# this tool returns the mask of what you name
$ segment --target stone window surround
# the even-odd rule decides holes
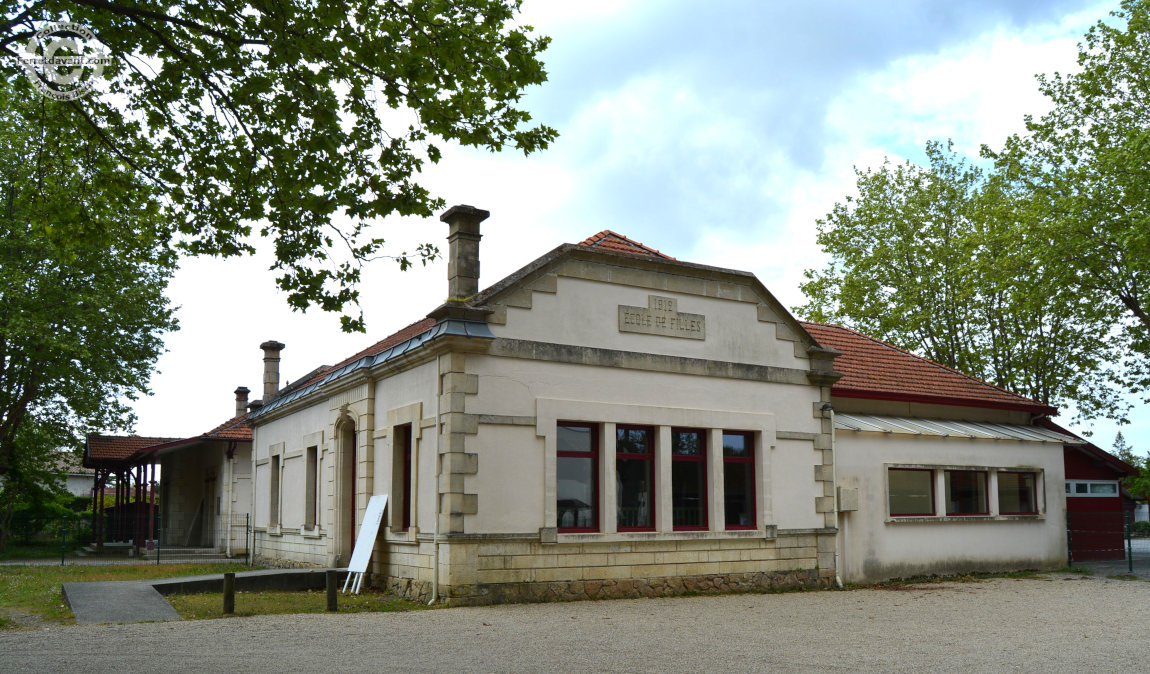
[[[384,441],[385,456],[391,456],[390,493],[394,495],[403,476],[397,472],[396,465],[395,428],[409,424],[411,449],[411,473],[406,481],[413,497],[420,495],[420,476],[419,472],[421,443],[424,429],[430,427],[434,430],[434,420],[423,420],[423,402],[417,402],[391,409],[386,412],[386,425],[375,432],[374,439]],[[418,498],[410,498],[409,525],[405,531],[402,527],[402,499],[389,499],[391,503],[383,528],[384,540],[390,543],[415,543],[419,537],[418,517]],[[402,459],[399,463],[402,472]]]
[[[324,465],[326,450],[323,430],[304,435],[302,444],[305,457],[308,450],[314,448],[316,453],[315,480],[313,487],[314,491],[314,504],[305,504],[305,508],[313,506],[315,514],[315,520],[312,527],[306,527],[306,510],[305,514],[305,525],[300,527],[302,535],[309,538],[320,538],[324,533],[323,520],[324,494],[323,490],[324,482]]]
[[[268,460],[270,464],[269,471],[269,506],[267,531],[268,535],[281,536],[283,490],[282,477],[284,460],[283,458],[285,443],[279,442],[269,446]]]
[[[883,468],[884,495],[889,499],[890,490],[889,475],[890,469],[919,470],[931,470],[935,515],[893,516],[889,514],[889,500],[885,509],[885,523],[893,524],[954,522],[1029,521],[1044,521],[1047,508],[1045,489],[1045,470],[1037,466],[1020,466],[1004,467],[996,466],[904,463],[884,463]],[[985,472],[987,476],[987,496],[989,513],[982,515],[945,515],[945,497],[945,475],[946,471],[966,471]],[[998,490],[998,476],[1000,472],[1021,473],[1033,473],[1035,477],[1036,504],[1039,512],[1032,514],[1003,514],[999,513]]]
[[[539,398],[536,402],[536,434],[544,439],[545,527],[539,532],[544,542],[603,540],[625,540],[637,536],[669,537],[678,535],[716,537],[731,535],[746,537],[747,530],[726,531],[723,522],[722,434],[724,429],[752,432],[756,449],[754,461],[757,488],[755,496],[756,527],[750,534],[773,538],[777,529],[773,522],[769,461],[769,450],[776,446],[775,414],[624,404],[591,401]],[[600,532],[557,534],[557,459],[556,430],[560,421],[583,421],[598,424],[600,436],[599,465],[599,496]],[[656,533],[617,532],[614,508],[615,424],[653,426],[656,431]],[[708,432],[707,478],[708,482],[708,527],[706,531],[687,532],[673,530],[670,493],[671,448],[671,428],[705,428]]]

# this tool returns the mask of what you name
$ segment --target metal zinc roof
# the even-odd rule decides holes
[[[275,398],[252,414],[252,418],[305,397],[322,387],[355,371],[383,363],[407,353],[440,336],[447,335],[494,338],[487,324],[453,319],[449,319],[436,324],[429,329],[415,336],[377,354],[363,357],[329,373],[322,380],[292,392],[287,395]]]
[[[897,417],[845,414],[835,414],[835,426],[837,430],[875,432],[938,437],[956,437],[978,439],[1013,440],[1061,444],[1084,444],[1083,440],[1076,437],[1039,427],[997,423]]]

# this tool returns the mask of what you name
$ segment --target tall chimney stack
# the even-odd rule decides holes
[[[449,224],[449,253],[448,276],[449,284],[448,301],[464,301],[477,294],[479,289],[480,265],[479,261],[480,223],[489,217],[490,212],[468,205],[455,205],[441,216],[441,221]]]
[[[279,389],[279,371],[280,351],[285,348],[284,344],[273,340],[262,343],[260,347],[264,352],[264,375],[263,379],[264,391],[262,401],[269,401],[275,396]]]
[[[241,386],[234,391],[235,395],[235,416],[238,417],[246,413],[248,404],[248,396],[250,391],[247,387]]]

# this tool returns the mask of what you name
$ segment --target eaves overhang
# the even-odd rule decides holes
[[[328,373],[324,378],[283,396],[272,399],[249,416],[249,422],[254,422],[276,410],[280,410],[334,385],[341,380],[348,379],[358,375],[367,375],[372,369],[414,353],[435,340],[444,337],[459,337],[495,340],[495,336],[487,324],[483,322],[449,319],[437,323],[427,330],[376,354],[365,356]]]

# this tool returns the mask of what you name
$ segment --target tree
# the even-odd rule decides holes
[[[1027,117],[1028,135],[1010,137],[1002,153],[984,152],[996,161],[998,174],[1019,184],[1033,196],[1021,219],[1033,239],[1042,242],[1032,252],[1047,264],[1065,266],[1074,292],[1107,313],[1122,349],[1120,373],[1126,390],[1145,393],[1150,387],[1150,236],[1150,98],[1150,0],[1124,0],[1112,23],[1100,22],[1090,29],[1079,49],[1079,73],[1038,77],[1041,91],[1053,103],[1053,110],[1039,118]]]
[[[25,86],[16,86],[10,81],[0,81],[0,168],[0,474],[7,497],[0,501],[0,525],[6,521],[19,496],[42,488],[58,448],[79,448],[87,431],[129,428],[134,418],[128,403],[146,389],[153,365],[162,350],[162,333],[177,327],[164,294],[175,260],[164,244],[154,239],[160,214],[157,191],[109,152],[93,130],[58,128],[43,123],[56,107]],[[77,246],[69,239],[74,232],[85,236],[86,246]]]
[[[333,312],[357,303],[361,264],[379,255],[383,241],[371,231],[372,224],[389,215],[429,216],[445,204],[414,180],[427,162],[439,162],[444,141],[496,151],[509,146],[528,153],[547,147],[557,132],[545,126],[527,127],[531,116],[518,105],[524,89],[547,79],[539,57],[549,38],[531,36],[532,28],[513,24],[521,0],[357,0],[208,3],[186,1],[114,3],[103,0],[24,0],[5,11],[0,26],[0,73],[9,80],[22,74],[16,58],[39,25],[66,17],[89,28],[114,58],[105,71],[103,92],[54,106],[45,126],[89,131],[161,196],[154,237],[172,239],[183,253],[229,256],[253,252],[252,231],[273,239],[280,285],[294,310],[316,305]],[[438,253],[432,245],[423,245],[415,252],[394,255],[405,266]],[[340,317],[344,330],[363,329],[362,312]],[[380,106],[390,109],[382,121]]]
[[[1015,215],[1027,196],[958,156],[951,148],[932,141],[925,147],[930,166],[887,163],[877,170],[856,171],[859,195],[836,204],[827,217],[818,221],[818,242],[832,258],[822,271],[808,270],[802,289],[810,301],[795,311],[810,320],[845,324],[941,363],[1054,407],[1072,400],[1082,413],[1119,414],[1121,407],[1106,366],[1114,354],[1113,346],[1105,337],[1107,326],[1084,300],[1066,291],[1063,268],[1034,259],[1031,239],[1019,236]]]
[[[1138,475],[1122,479],[1123,485],[1128,492],[1138,498],[1144,499],[1150,496],[1150,458],[1136,454],[1126,441],[1121,432],[1117,432],[1114,442],[1113,448],[1110,453],[1139,471]]]

